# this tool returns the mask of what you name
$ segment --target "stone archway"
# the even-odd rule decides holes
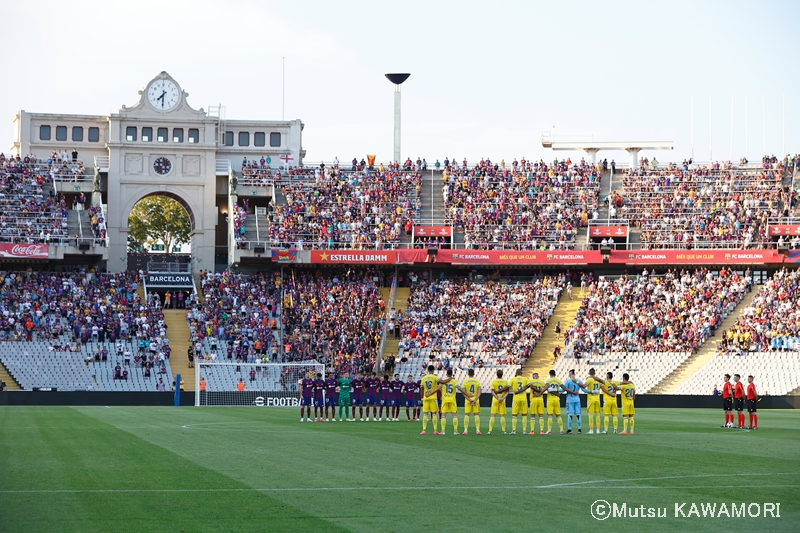
[[[214,259],[214,230],[216,223],[215,214],[207,204],[214,201],[206,196],[206,187],[188,186],[167,186],[151,184],[131,184],[123,183],[119,189],[120,195],[109,194],[108,208],[111,252],[109,254],[109,271],[119,271],[127,269],[128,257],[127,250],[128,220],[133,207],[142,199],[153,196],[164,196],[178,202],[188,214],[191,225],[191,270],[195,273],[204,269],[213,269]]]
[[[139,205],[149,199],[155,199],[159,198],[166,199],[172,202],[166,204],[160,203],[145,209],[153,210],[154,206],[158,212],[161,206],[167,209],[177,210],[176,203],[184,212],[179,216],[182,221],[178,223],[186,226],[187,221],[189,228],[189,250],[181,250],[184,243],[176,244],[168,239],[162,243],[162,250],[148,249],[142,249],[133,251],[128,247],[127,260],[127,269],[136,271],[143,270],[148,271],[157,266],[161,268],[184,268],[191,263],[191,245],[196,221],[192,210],[187,201],[179,195],[169,192],[156,192],[143,196],[132,205],[127,219],[128,235],[132,232],[131,217]],[[144,212],[139,209],[137,219],[145,219]],[[178,251],[174,250],[177,245]]]

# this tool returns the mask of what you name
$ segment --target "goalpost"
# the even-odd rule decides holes
[[[217,363],[201,362],[196,363],[195,382],[195,406],[300,406],[301,391],[299,382],[307,375],[321,373],[325,380],[325,366],[314,360],[297,363],[235,363],[221,362]]]

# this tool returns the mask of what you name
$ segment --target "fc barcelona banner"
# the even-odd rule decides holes
[[[296,259],[297,252],[296,248],[285,249],[281,249],[271,248],[271,255],[272,261],[279,262],[294,262]]]
[[[775,250],[752,250],[707,249],[703,250],[649,250],[611,251],[609,263],[642,264],[661,264],[665,265],[676,264],[749,264],[783,263],[783,256]]]
[[[459,250],[441,249],[437,250],[435,255],[429,255],[427,250],[413,249],[415,250],[397,250],[398,262],[402,263],[431,262],[457,264],[526,265],[551,264],[559,265],[601,263],[602,259],[599,251],[542,251],[538,250],[524,251],[498,250]]]

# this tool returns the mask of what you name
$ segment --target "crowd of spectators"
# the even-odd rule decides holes
[[[464,231],[465,247],[480,249],[573,249],[578,228],[587,226],[589,219],[597,217],[601,170],[581,160],[577,165],[570,160],[552,163],[525,161],[508,164],[503,161],[497,164],[486,158],[470,168],[465,159],[462,164],[445,160],[442,191],[445,211],[445,223],[453,225],[457,231]]]
[[[706,166],[690,166],[687,161],[680,165],[671,163],[661,167],[654,166],[645,160],[637,169],[628,169],[622,178],[623,186],[622,195],[613,194],[610,200],[610,216],[629,220],[632,226],[641,228],[641,241],[646,248],[737,248],[762,247],[771,240],[766,232],[769,218],[781,216],[785,206],[791,202],[791,192],[783,189],[784,162],[765,158],[760,167],[734,169],[730,163],[716,163]]]
[[[418,357],[421,349],[429,348],[431,360],[435,366],[466,368],[500,365],[521,365],[529,357],[547,325],[564,285],[565,277],[561,276],[538,276],[530,282],[502,283],[498,281],[481,281],[462,278],[431,281],[419,280],[412,285],[407,309],[400,321],[402,336],[400,346],[405,357]]]
[[[45,342],[51,351],[83,352],[87,364],[113,364],[127,367],[133,364],[141,365],[144,377],[149,377],[151,369],[155,367],[162,371],[164,359],[169,357],[169,343],[161,309],[143,302],[136,291],[136,273],[103,274],[81,271],[58,273],[36,273],[29,270],[24,272],[0,272],[0,339],[7,341]],[[137,346],[133,354],[128,346]]]
[[[249,200],[245,198],[242,202],[242,205],[235,205],[233,216],[232,215],[234,230],[234,234],[237,248],[242,249],[246,248],[247,246],[245,234],[246,228],[247,213],[249,208]]]
[[[283,308],[284,350],[290,360],[304,360],[315,359],[340,372],[372,371],[380,345],[382,329],[385,318],[385,304],[373,278],[378,275],[369,270],[340,269],[335,271],[310,273],[298,272],[285,280]]]
[[[741,299],[750,286],[750,278],[724,268],[716,275],[707,269],[687,270],[669,270],[662,276],[651,275],[646,268],[641,274],[621,276],[614,280],[602,277],[596,282],[592,281],[572,326],[564,332],[564,343],[571,346],[577,356],[590,356],[607,352],[649,351],[654,352],[684,352],[697,350],[713,333]]]
[[[201,273],[201,291],[203,295],[202,303],[187,302],[187,317],[193,349],[193,357],[209,361],[230,362],[260,362],[277,361],[280,350],[275,332],[278,326],[281,280],[279,275],[270,272],[254,275],[235,274],[228,271],[216,273],[210,271]]]
[[[79,161],[72,161],[66,151],[54,153],[48,160],[30,155],[22,157],[0,155],[0,241],[27,244],[43,243],[66,244],[69,238],[68,224],[67,220],[68,208],[64,194],[57,195],[54,188],[49,187],[49,193],[45,194],[45,187],[52,183],[54,178],[83,173],[83,168]]]
[[[329,168],[310,181],[299,181],[282,185],[282,192],[286,199],[286,204],[273,206],[268,214],[270,226],[269,239],[272,247],[302,247],[306,244],[315,248],[334,249],[389,249],[398,245],[405,222],[418,216],[420,208],[419,191],[422,179],[420,173],[395,170],[373,170],[346,172],[336,168]]]
[[[99,205],[90,205],[87,211],[96,245],[101,246],[106,246],[106,235],[107,229],[102,207]]]
[[[784,268],[773,275],[763,286],[750,304],[744,309],[741,317],[734,326],[722,333],[718,349],[721,354],[739,354],[751,351],[788,350],[800,350],[800,293],[798,289],[800,282],[800,270],[788,270]]]

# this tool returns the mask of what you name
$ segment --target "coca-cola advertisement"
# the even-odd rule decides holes
[[[4,243],[0,245],[0,257],[11,258],[48,259],[48,244],[14,244]]]

